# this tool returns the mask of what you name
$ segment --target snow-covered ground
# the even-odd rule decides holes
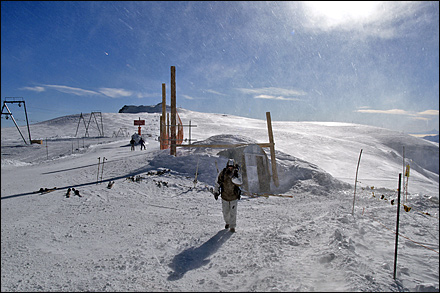
[[[124,114],[120,113],[103,113],[104,137],[98,137],[97,124],[90,123],[89,138],[82,138],[86,130],[80,123],[77,139],[75,135],[80,115],[71,115],[31,125],[32,139],[42,139],[44,144],[25,145],[16,128],[1,128],[1,291],[439,291],[439,144],[385,129],[356,124],[312,122],[281,122],[272,117],[279,181],[279,187],[272,186],[272,193],[293,197],[242,197],[238,206],[237,232],[233,234],[224,229],[220,200],[216,201],[206,187],[214,184],[217,163],[221,169],[228,159],[217,153],[227,150],[211,148],[177,148],[177,157],[169,156],[169,150],[159,150],[159,113]],[[266,118],[260,120],[220,114],[202,113],[177,109],[184,125],[191,124],[191,141],[202,144],[249,143],[269,143]],[[396,279],[393,278],[397,219],[398,175],[403,172],[403,151],[406,163],[411,165],[407,197],[402,193],[400,213]],[[129,137],[111,137],[124,127],[132,134],[138,130],[132,123],[139,118],[147,120],[142,132],[147,142],[147,150],[130,151]],[[362,148],[355,202],[354,187],[357,163]],[[68,188],[76,188],[82,196],[65,197]],[[41,188],[58,188],[47,194],[33,193]],[[198,182],[193,183],[198,162]],[[112,189],[107,188],[108,181],[116,181]],[[412,209],[405,213],[403,203]],[[126,179],[138,175],[139,181]],[[189,138],[189,130],[185,128],[185,138]]]

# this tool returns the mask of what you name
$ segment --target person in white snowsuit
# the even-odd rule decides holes
[[[226,223],[225,228],[226,229],[230,228],[230,232],[234,233],[236,228],[237,206],[238,201],[241,197],[241,192],[240,187],[242,184],[242,176],[239,172],[239,167],[235,163],[233,159],[229,159],[225,168],[221,171],[219,173],[216,180],[214,190],[214,196],[217,201],[220,194],[222,201],[222,210],[225,223]]]

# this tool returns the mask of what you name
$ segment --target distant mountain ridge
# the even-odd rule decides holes
[[[424,136],[423,139],[430,141],[439,143],[439,135],[435,135],[431,136]]]
[[[144,112],[151,113],[161,113],[162,111],[162,103],[158,103],[157,105],[153,106],[146,106],[142,105],[138,106],[132,105],[125,105],[117,112],[120,113],[140,113]],[[167,111],[171,111],[171,107],[167,105],[166,104],[166,109]]]
[[[418,134],[416,135],[425,134],[432,134],[430,135],[440,134],[438,130],[434,129],[433,129],[429,131],[417,132],[413,132],[410,134]]]

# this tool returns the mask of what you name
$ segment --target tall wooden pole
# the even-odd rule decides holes
[[[270,112],[266,112],[267,123],[269,138],[270,147],[271,157],[271,161],[273,178],[275,186],[278,187],[279,185],[278,175],[277,172],[276,163],[274,141],[272,129]]]
[[[166,132],[167,132],[166,135],[166,141],[167,147],[171,147],[169,146],[170,142],[169,138],[170,136],[170,113],[167,113],[167,121],[166,126],[167,124],[166,129],[167,127]]]
[[[161,114],[160,119],[160,134],[159,138],[160,144],[160,150],[164,149],[163,140],[164,142],[164,135],[163,137],[164,132],[163,127],[164,129],[163,121],[163,117]]]
[[[175,66],[171,66],[171,142],[170,155],[172,155],[176,156],[176,92],[175,71]]]
[[[160,143],[161,149],[164,149],[164,145],[166,132],[166,126],[165,128],[166,120],[166,88],[165,83],[162,83],[162,114],[160,124],[161,122]]]

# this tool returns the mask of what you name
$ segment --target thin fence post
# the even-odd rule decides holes
[[[400,202],[401,184],[401,178],[402,174],[400,173],[399,173],[398,192],[397,214],[396,235],[395,245],[394,264],[394,272],[393,277],[395,281],[396,277],[396,272],[397,260],[398,242],[399,225],[400,207]]]
[[[96,184],[98,184],[99,179],[99,175],[100,161],[100,157],[98,157],[98,164],[97,179]]]
[[[49,159],[48,156],[48,141],[46,136],[46,149],[47,157],[47,161]]]
[[[356,190],[357,183],[358,171],[361,157],[363,149],[361,149],[359,156],[356,172],[355,181],[354,191],[353,206],[352,211],[352,215],[354,215],[355,200]]]
[[[102,179],[103,175],[104,164],[105,160],[107,160],[104,156],[103,159],[101,169],[101,176],[100,183],[102,183]]]

